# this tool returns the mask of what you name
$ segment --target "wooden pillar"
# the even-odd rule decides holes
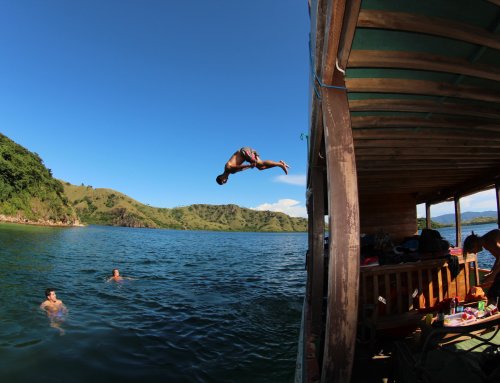
[[[426,228],[429,229],[431,228],[431,205],[430,203],[426,203],[425,208],[426,206]]]
[[[311,303],[311,292],[312,280],[313,276],[311,264],[312,264],[313,242],[313,198],[312,193],[308,196],[307,204],[308,216],[308,248],[306,258],[305,267],[307,272],[306,289],[306,294],[307,302]]]
[[[500,182],[497,182],[495,185],[496,194],[497,210],[497,224],[500,229]]]
[[[454,196],[455,216],[456,237],[456,242],[455,246],[457,247],[461,247],[462,237],[461,218],[460,197],[457,195]]]
[[[313,167],[311,172],[312,190],[313,194],[312,203],[313,207],[312,224],[312,260],[311,264],[312,268],[311,310],[311,320],[313,334],[319,336],[321,331],[323,295],[324,275],[324,227],[325,212],[324,201],[324,190],[323,170],[319,167]]]
[[[325,342],[321,382],[349,382],[354,358],[358,308],[359,285],[360,249],[359,209],[356,167],[353,140],[346,89],[322,88],[322,99],[328,186],[328,205],[330,240],[327,308]],[[345,81],[340,72],[336,70],[333,77],[333,86],[345,87]]]

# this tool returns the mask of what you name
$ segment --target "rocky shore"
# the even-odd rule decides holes
[[[0,222],[14,223],[19,224],[33,225],[44,226],[67,227],[80,227],[85,226],[78,221],[80,220],[68,221],[65,222],[61,221],[57,221],[41,219],[35,220],[30,220],[20,216],[12,217],[14,216],[7,216],[0,213]]]

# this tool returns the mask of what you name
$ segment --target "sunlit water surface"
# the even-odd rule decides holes
[[[7,382],[232,382],[289,382],[293,380],[305,279],[304,259],[307,243],[307,234],[225,233],[136,229],[91,226],[83,228],[48,228],[1,224],[0,232],[0,382]],[[43,300],[45,287],[53,287],[70,311],[62,325],[64,336],[58,329],[50,327],[48,318],[38,307]],[[114,267],[119,268],[122,275],[137,278],[121,282],[105,282]]]

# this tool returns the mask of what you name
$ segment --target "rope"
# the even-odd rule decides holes
[[[316,88],[316,83],[322,88],[336,89],[347,90],[347,88],[342,86],[338,86],[325,84],[321,81],[317,75],[314,70],[314,66],[311,45],[311,41],[309,36],[309,51],[310,61],[311,75],[313,76],[314,82],[313,80],[313,85],[314,91],[317,97],[321,102],[322,99],[320,93],[317,87]],[[341,69],[338,64],[338,60],[336,58],[336,67],[339,71],[345,75],[345,70]]]

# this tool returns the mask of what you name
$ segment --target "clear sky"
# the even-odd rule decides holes
[[[143,203],[158,207],[174,207],[197,203],[218,204],[235,204],[245,207],[283,211],[294,216],[305,216],[306,141],[300,136],[308,130],[309,59],[308,48],[309,20],[306,0],[259,0],[245,1],[223,0],[43,0],[0,0],[0,131],[29,150],[38,153],[56,177],[68,182],[115,189]],[[263,159],[284,160],[291,166],[288,177],[278,168],[259,172],[256,168],[232,176],[225,186],[216,185],[215,179],[232,153],[243,146],[251,146],[258,150]]]

